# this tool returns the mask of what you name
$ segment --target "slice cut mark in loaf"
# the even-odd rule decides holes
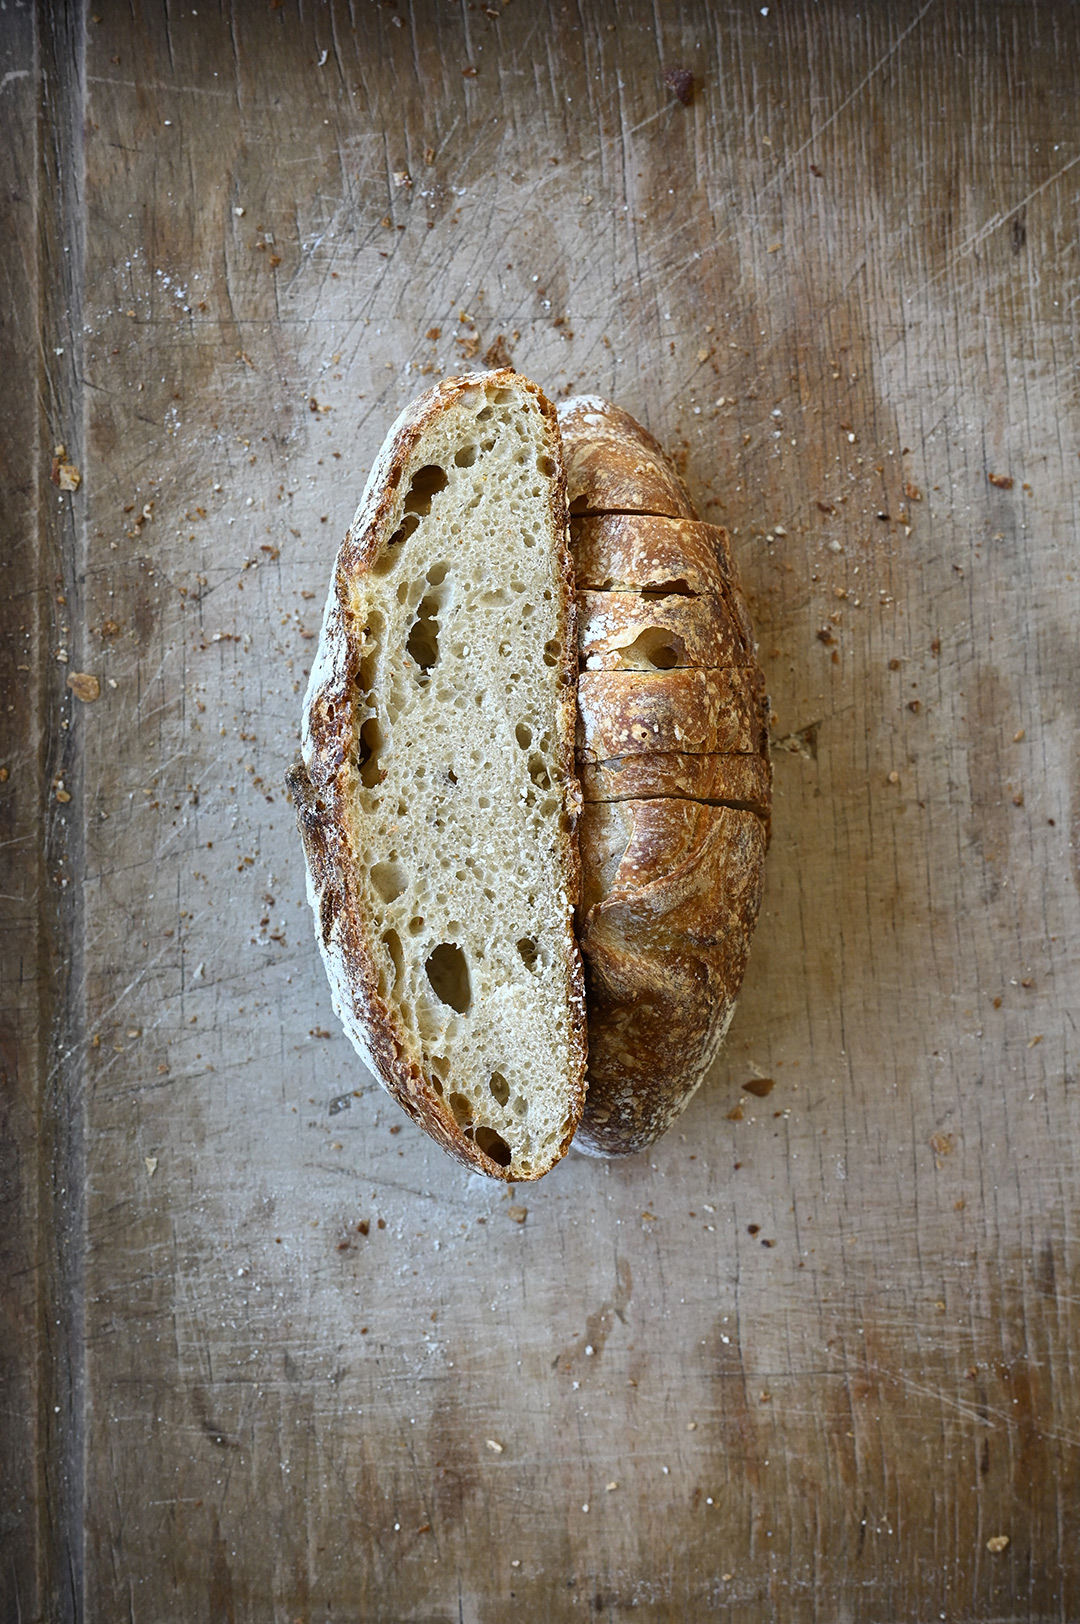
[[[573,827],[581,795],[573,774],[574,612],[555,412],[534,385],[508,371],[446,381],[403,413],[384,447],[338,561],[305,711],[305,783],[296,781],[319,933],[338,1012],[358,1051],[405,1108],[456,1157],[492,1176],[523,1180],[543,1175],[567,1148],[582,1110],[585,1002],[572,924],[579,876]]]
[[[768,758],[755,754],[690,754],[679,752],[657,752],[644,755],[633,755],[579,765],[579,775],[585,802],[633,800],[661,797],[673,797],[751,810],[768,824],[772,778]]]

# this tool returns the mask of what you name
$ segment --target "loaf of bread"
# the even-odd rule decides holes
[[[560,406],[579,611],[577,762],[585,802],[580,829],[582,884],[577,933],[585,963],[589,1046],[587,1099],[575,1144],[589,1154],[628,1155],[653,1143],[683,1110],[717,1054],[734,1012],[759,906],[772,800],[764,680],[755,657],[751,625],[725,531],[699,521],[684,485],[653,437],[623,411],[599,399],[582,397]]]
[[[555,410],[534,385],[509,370],[446,380],[405,410],[387,438],[338,557],[304,708],[302,762],[289,776],[307,857],[309,894],[336,1011],[362,1059],[410,1115],[460,1161],[493,1177],[518,1180],[542,1176],[568,1148],[581,1113],[584,1092],[585,1014],[581,965],[572,928],[580,878],[575,829],[582,801],[573,761],[576,669],[575,615],[562,458]]]

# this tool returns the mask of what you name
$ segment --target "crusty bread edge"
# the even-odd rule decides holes
[[[394,511],[401,477],[418,440],[436,416],[472,389],[506,386],[532,394],[551,429],[556,471],[551,484],[551,522],[557,541],[557,570],[564,634],[556,715],[557,781],[562,788],[568,825],[563,852],[572,907],[581,889],[576,826],[583,799],[574,769],[577,663],[576,609],[569,547],[565,476],[556,410],[535,384],[508,369],[445,379],[406,407],[391,429],[371,469],[360,504],[337,556],[303,711],[301,759],[286,775],[306,856],[308,898],[337,1016],[360,1058],[404,1110],[451,1155],[472,1170],[506,1181],[540,1177],[567,1152],[584,1106],[587,1040],[584,977],[570,913],[566,923],[570,1031],[567,1130],[553,1157],[529,1173],[499,1166],[467,1138],[422,1073],[413,1041],[393,1007],[379,995],[377,963],[355,887],[349,809],[350,758],[355,732],[354,682],[359,666],[357,639],[350,635],[350,582],[367,571],[378,556]]]

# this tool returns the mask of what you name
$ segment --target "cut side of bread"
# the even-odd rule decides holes
[[[516,1180],[540,1177],[567,1150],[583,1107],[585,1051],[584,983],[572,926],[579,876],[575,826],[582,799],[573,768],[576,637],[564,480],[555,411],[536,387],[510,371],[448,379],[408,408],[390,432],[337,561],[304,714],[303,762],[290,779],[308,859],[310,898],[336,1009],[360,1056],[411,1116],[458,1159],[490,1176]]]

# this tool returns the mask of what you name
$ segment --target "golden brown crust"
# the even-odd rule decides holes
[[[561,855],[572,901],[581,876],[574,823],[581,800],[573,768],[576,650],[573,574],[566,541],[567,517],[555,410],[535,385],[509,370],[445,380],[407,407],[391,431],[373,467],[361,505],[338,554],[304,710],[303,759],[288,775],[308,865],[308,892],[336,1012],[360,1056],[403,1108],[456,1159],[474,1170],[503,1180],[541,1176],[569,1147],[583,1104],[586,1037],[584,994],[580,961],[569,927],[566,942],[570,998],[571,1056],[567,1087],[567,1130],[557,1152],[544,1166],[529,1172],[493,1161],[465,1134],[421,1067],[416,1043],[397,1012],[380,993],[379,960],[370,919],[357,881],[352,829],[356,784],[355,752],[358,733],[366,714],[358,692],[365,628],[357,616],[357,583],[374,565],[400,517],[399,485],[422,436],[436,417],[476,387],[523,389],[535,399],[548,426],[555,472],[550,484],[551,522],[560,588],[561,639],[558,654],[561,682],[556,733],[556,779],[565,793],[568,826]]]
[[[630,511],[693,518],[697,515],[683,482],[653,436],[623,410],[595,397],[580,397],[567,402],[558,410],[566,465],[568,497],[571,513]]]
[[[578,647],[582,671],[619,670],[655,671],[691,667],[704,669],[746,665],[754,653],[721,597],[671,594],[661,597],[634,592],[578,591]]]
[[[679,669],[650,673],[631,671],[579,673],[578,685],[577,763],[600,762],[614,757],[672,751],[691,754],[761,753],[765,746],[765,704],[763,675],[756,667],[716,670]]]
[[[765,839],[763,822],[752,812],[674,799],[586,804],[581,833],[585,886],[579,935],[585,960],[590,1032],[589,1095],[576,1142],[583,1149],[606,1155],[630,1154],[653,1142],[684,1108],[714,1057],[731,1019],[760,905]]]

